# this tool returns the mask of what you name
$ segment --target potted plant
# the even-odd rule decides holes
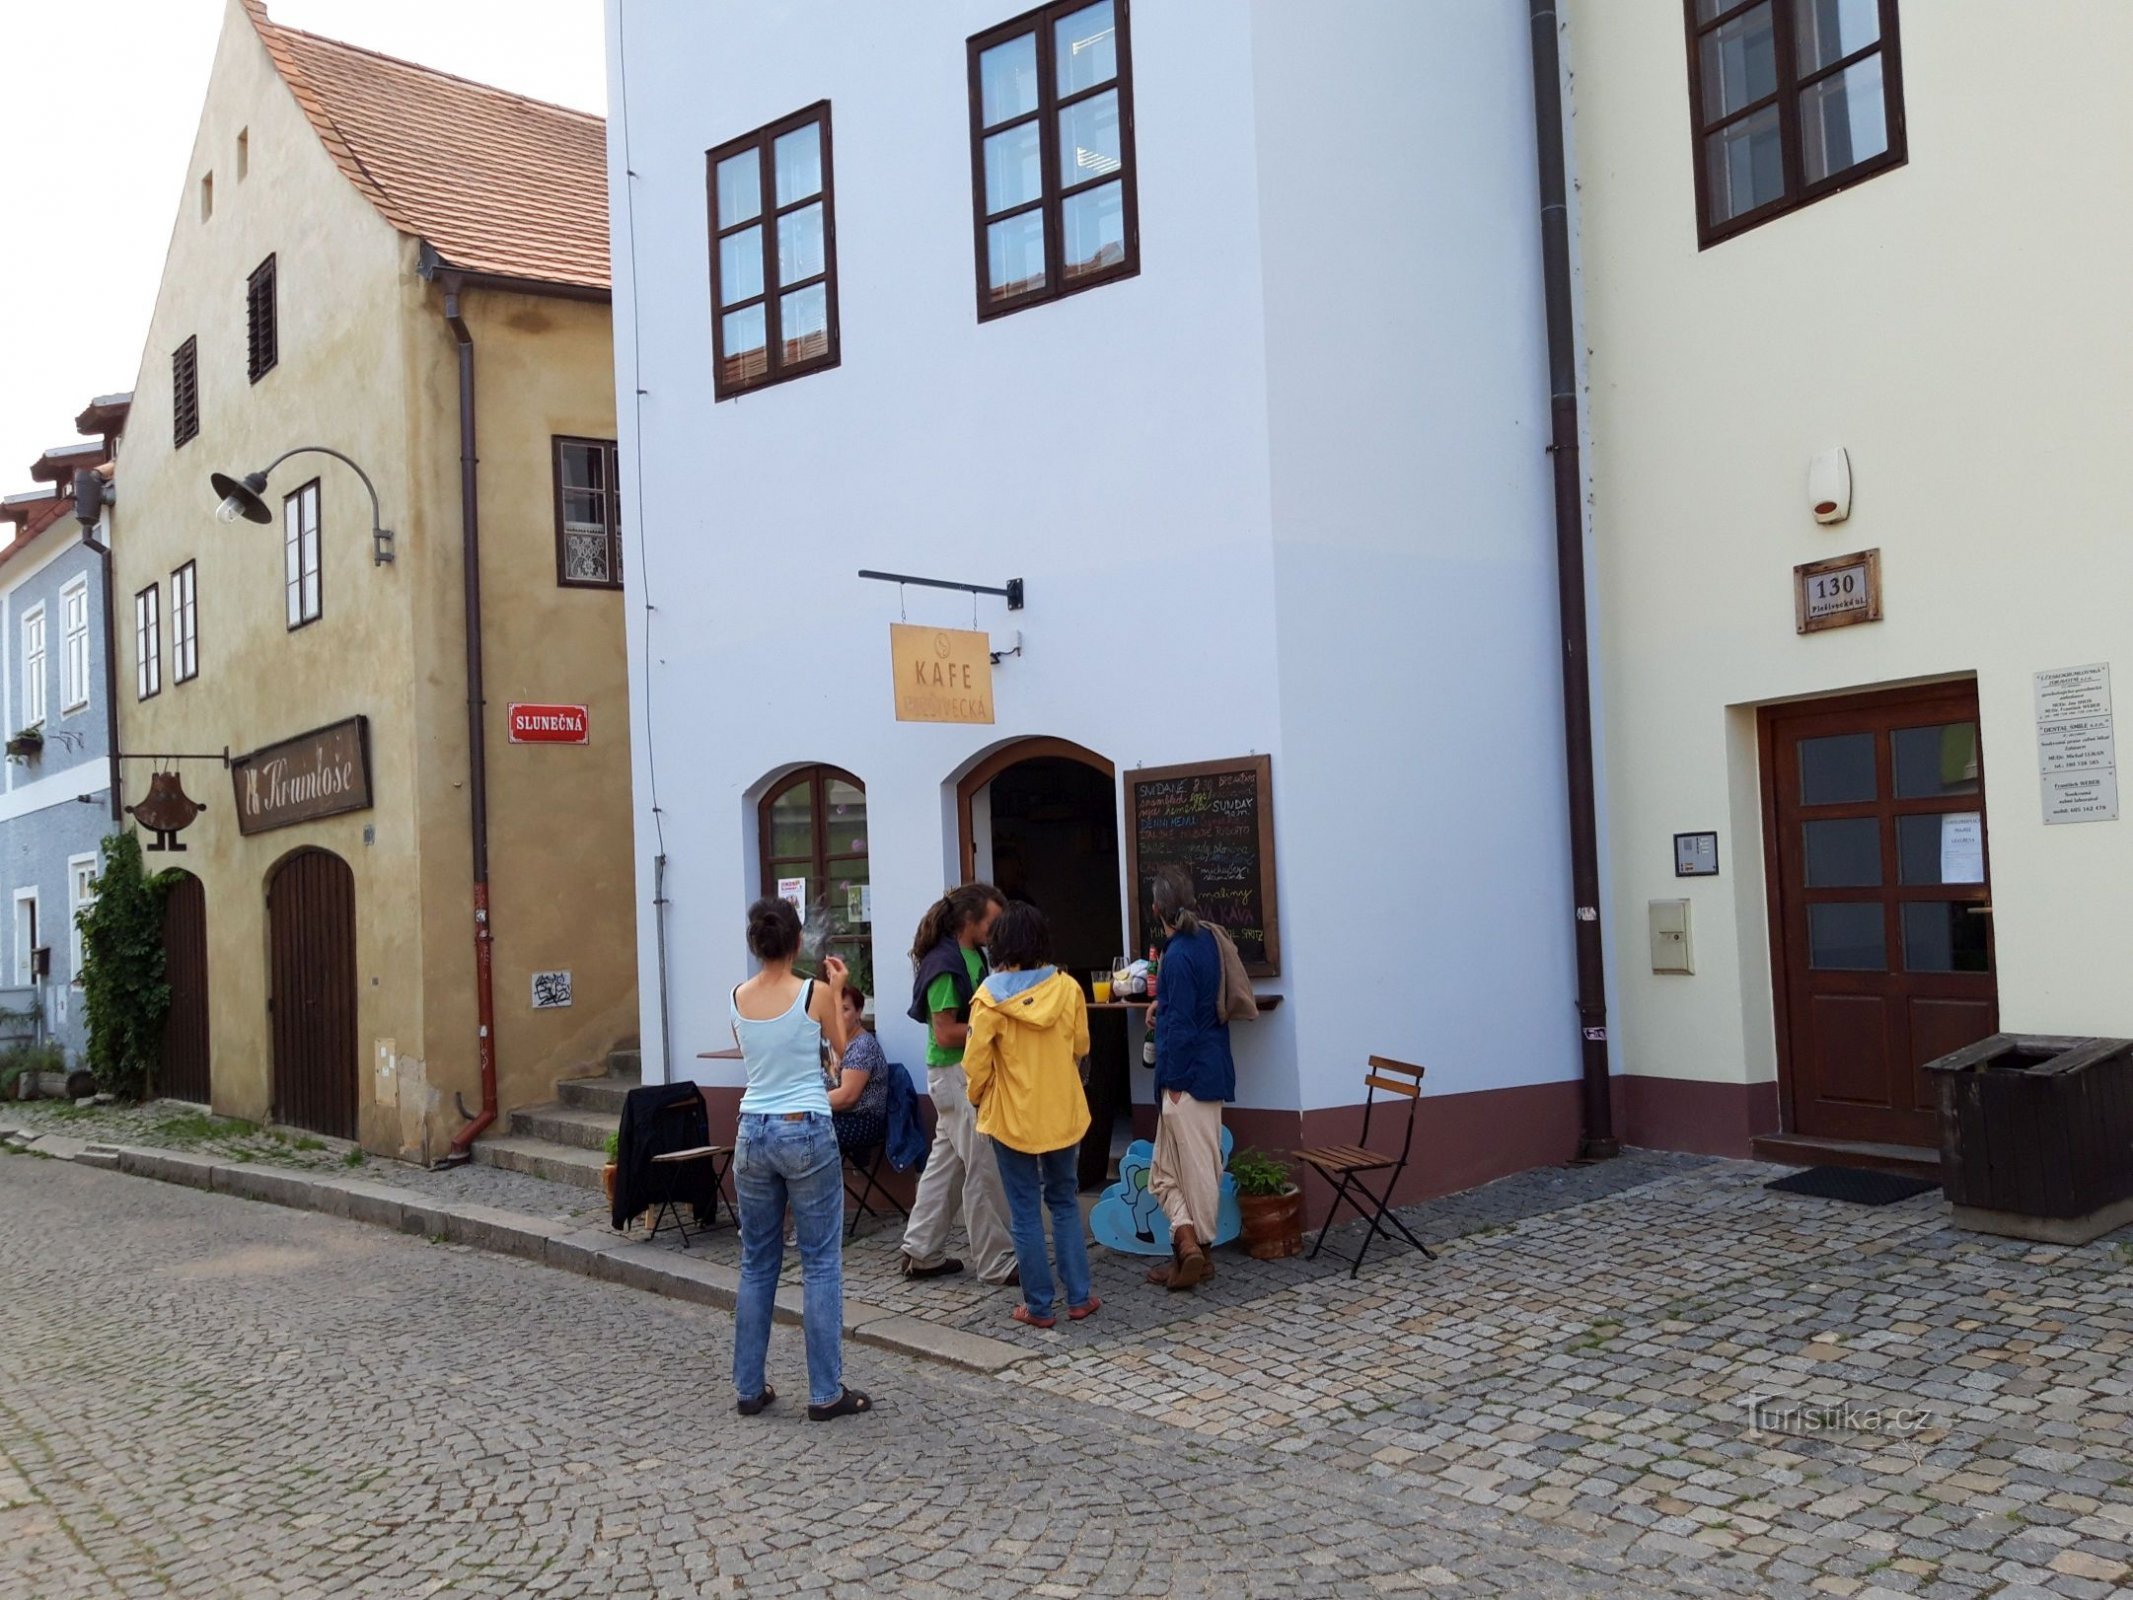
[[[28,760],[35,757],[41,753],[45,740],[41,727],[32,726],[20,730],[5,743],[5,754],[12,759]]]
[[[604,1146],[606,1162],[602,1171],[603,1187],[611,1209],[613,1204],[618,1167],[619,1134],[618,1130],[607,1134]]]
[[[1253,1259],[1269,1260],[1298,1255],[1302,1247],[1301,1189],[1291,1181],[1289,1162],[1261,1150],[1247,1149],[1234,1155],[1227,1168],[1235,1180],[1241,1219],[1240,1242]]]

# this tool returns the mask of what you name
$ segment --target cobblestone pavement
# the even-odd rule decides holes
[[[1124,1339],[1082,1340],[1005,1374],[1012,1382],[1133,1412],[1213,1440],[1311,1458],[1349,1473],[1542,1520],[1612,1541],[1634,1558],[1699,1555],[1714,1571],[1753,1577],[1762,1592],[2093,1599],[2133,1590],[2133,1231],[2075,1249],[1954,1232],[1938,1194],[1876,1210],[1771,1193],[1760,1187],[1777,1169],[1720,1161],[1664,1175],[1638,1188],[1452,1242],[1435,1265],[1410,1256],[1367,1269],[1360,1280],[1320,1279]],[[1844,1427],[1779,1410],[1850,1406]],[[1765,1427],[1750,1431],[1749,1403],[1760,1399]]]
[[[875,1394],[879,1412],[824,1428],[801,1419],[798,1337],[780,1329],[772,1362],[788,1393],[763,1419],[735,1418],[726,1381],[726,1317],[535,1266],[218,1196],[16,1155],[0,1159],[0,1596],[33,1600],[182,1597],[871,1595],[952,1596],[1452,1594],[1550,1597],[1763,1592],[1705,1564],[1703,1548],[1623,1556],[1617,1542],[1047,1394],[855,1351],[851,1376]]]

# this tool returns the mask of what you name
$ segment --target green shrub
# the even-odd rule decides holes
[[[87,1062],[101,1090],[132,1101],[150,1097],[170,995],[163,938],[163,905],[173,874],[146,872],[137,836],[117,834],[103,840],[102,869],[95,883],[97,899],[76,918],[84,939],[83,996],[89,1039]]]
[[[36,1072],[64,1072],[68,1067],[63,1047],[52,1041],[39,1044],[17,1044],[0,1055],[0,1100],[15,1099],[18,1080],[26,1074]]]
[[[619,1130],[609,1132],[603,1146],[606,1160],[611,1163],[617,1162],[619,1153]]]
[[[1291,1185],[1290,1166],[1288,1162],[1261,1150],[1248,1149],[1235,1153],[1227,1168],[1235,1179],[1238,1195],[1243,1196],[1277,1196],[1286,1192]]]

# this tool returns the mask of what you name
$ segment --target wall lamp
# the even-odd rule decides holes
[[[263,469],[238,479],[219,472],[211,475],[210,483],[220,502],[215,516],[224,523],[233,523],[241,518],[260,524],[272,524],[275,516],[263,497],[270,474],[291,457],[306,453],[324,454],[342,462],[355,472],[370,495],[373,506],[373,565],[391,564],[395,559],[393,530],[383,527],[379,500],[374,485],[360,466],[340,451],[320,446],[300,446],[285,452]]]

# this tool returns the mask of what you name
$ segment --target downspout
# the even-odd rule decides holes
[[[461,490],[472,857],[472,874],[481,1110],[452,1140],[446,1162],[469,1160],[472,1142],[496,1121],[498,1113],[492,972],[492,932],[490,924],[482,627],[480,587],[474,350],[470,332],[460,314],[461,279],[449,273],[444,276],[443,315],[457,345]]]
[[[1558,28],[1554,0],[1529,0],[1550,392],[1560,629],[1562,634],[1564,743],[1567,773],[1583,1105],[1581,1159],[1602,1159],[1618,1156],[1620,1147],[1613,1131],[1600,899],[1580,451]]]
[[[118,701],[113,554],[110,545],[97,537],[97,528],[104,508],[116,503],[113,486],[91,469],[94,485],[75,483],[76,516],[81,526],[81,542],[98,556],[101,569],[105,680],[104,694],[109,778],[109,807],[115,832],[123,827],[118,720]]]

